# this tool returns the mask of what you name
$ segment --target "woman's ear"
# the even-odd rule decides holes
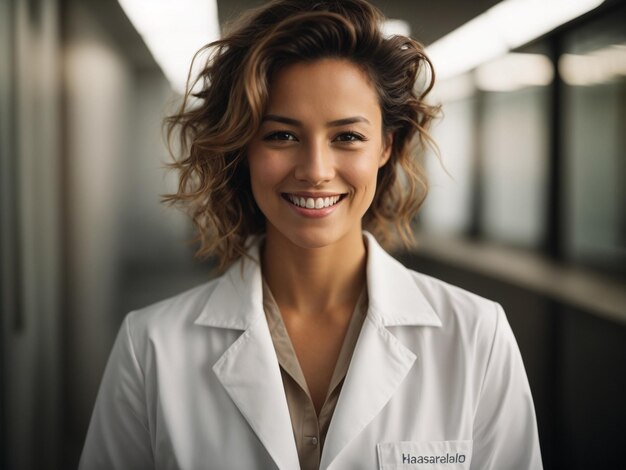
[[[387,163],[390,158],[393,144],[393,136],[392,132],[387,132],[384,137],[383,149],[379,163],[379,168],[381,168]]]

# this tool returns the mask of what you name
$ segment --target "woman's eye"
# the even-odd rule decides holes
[[[335,139],[336,141],[341,142],[357,142],[366,140],[363,136],[354,132],[348,132],[338,135]]]
[[[296,137],[292,134],[290,132],[282,131],[277,131],[269,134],[264,137],[264,140],[269,141],[297,141]]]

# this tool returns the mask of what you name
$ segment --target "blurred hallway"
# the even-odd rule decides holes
[[[184,215],[159,203],[160,195],[175,190],[177,177],[164,169],[169,159],[160,125],[181,100],[177,89],[120,4],[113,0],[0,0],[0,352],[0,469],[61,469],[76,468],[102,372],[124,314],[210,279],[212,263],[193,260],[192,229]],[[626,194],[626,1],[606,0],[588,12],[463,71],[447,71],[444,66],[430,101],[443,103],[444,118],[432,130],[442,158],[430,153],[424,159],[432,189],[416,223],[419,245],[414,251],[395,254],[406,265],[500,302],[504,306],[522,352],[534,396],[545,469],[614,468],[621,466],[621,445],[626,437]],[[495,0],[426,2],[374,1],[390,18],[404,21],[388,25],[391,31],[406,31],[438,53],[442,38],[499,3]],[[218,0],[215,4],[222,27],[241,11],[262,2]]]

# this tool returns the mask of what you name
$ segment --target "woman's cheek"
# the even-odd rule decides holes
[[[368,186],[375,183],[379,169],[377,160],[372,156],[368,156],[365,158],[359,158],[352,161],[350,166],[344,166],[344,173],[349,181],[353,182],[354,186],[361,187]]]

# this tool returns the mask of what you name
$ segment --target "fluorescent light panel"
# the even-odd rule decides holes
[[[219,38],[219,26],[216,0],[118,0],[124,11],[142,38],[174,90],[180,93],[184,92],[189,69],[195,53],[203,46]]]
[[[399,19],[387,19],[382,25],[381,31],[385,37],[390,37],[394,35],[411,36],[411,31],[409,23],[407,21]]]
[[[558,67],[561,75],[565,83],[572,86],[590,86],[604,83],[608,83],[614,80],[623,80],[626,75],[626,43],[621,44],[616,44],[584,54],[564,54],[560,57]]]
[[[481,90],[493,92],[509,92],[533,86],[546,86],[550,84],[554,76],[554,68],[552,62],[547,56],[539,54],[517,53],[509,53],[501,57],[477,67],[475,74],[476,86]]]
[[[434,64],[437,77],[444,79],[467,72],[482,64],[505,54],[514,48],[519,47],[569,21],[599,6],[605,0],[504,0],[426,48]]]

